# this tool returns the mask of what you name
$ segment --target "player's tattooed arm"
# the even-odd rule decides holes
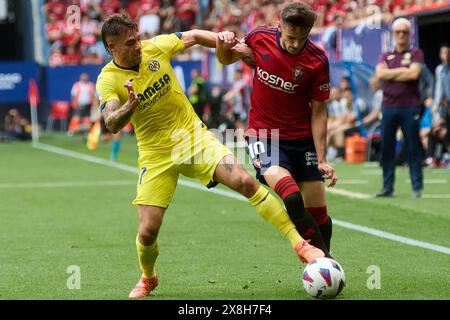
[[[233,170],[233,164],[231,163],[225,163],[224,166],[226,171],[231,174]]]
[[[130,121],[131,117],[136,109],[139,105],[139,100],[136,93],[132,87],[130,82],[127,82],[126,86],[128,90],[128,99],[126,103],[121,106],[119,100],[112,100],[108,101],[102,111],[102,115],[104,119],[107,128],[113,133],[117,133]]]

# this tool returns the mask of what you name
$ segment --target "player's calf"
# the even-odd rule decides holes
[[[291,176],[285,176],[277,182],[274,189],[283,201],[290,218],[296,227],[300,235],[305,239],[310,239],[312,244],[323,251],[326,257],[331,257],[329,253],[326,245],[322,237],[321,232],[316,222],[310,213],[305,209],[302,196],[296,183]]]
[[[319,207],[306,207],[307,211],[311,214],[318,225],[323,239],[327,248],[328,251],[330,251],[331,244],[332,230],[332,220],[330,216],[328,216],[327,210],[327,206],[323,206]]]

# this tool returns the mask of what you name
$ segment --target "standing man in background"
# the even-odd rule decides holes
[[[394,197],[395,169],[395,156],[396,134],[400,126],[407,145],[407,157],[412,185],[412,196],[419,199],[423,188],[422,149],[419,133],[419,125],[421,113],[420,100],[419,79],[424,61],[423,51],[419,48],[411,48],[409,41],[411,24],[406,18],[399,18],[392,23],[392,31],[396,44],[394,50],[382,54],[376,67],[376,76],[383,81],[382,124],[382,150],[381,163],[383,170],[383,189],[375,195],[379,197]]]
[[[191,72],[191,76],[192,80],[188,90],[189,99],[198,117],[203,121],[204,107],[205,109],[206,101],[207,83],[205,79],[201,76],[199,71],[195,67]]]
[[[95,98],[95,84],[89,80],[89,75],[86,73],[82,73],[80,76],[80,80],[74,84],[71,91],[73,114],[69,124],[69,128],[68,135],[72,136],[80,129],[79,127],[82,122],[85,127],[86,131],[90,128],[91,122],[90,118],[91,116],[91,108],[94,102]]]

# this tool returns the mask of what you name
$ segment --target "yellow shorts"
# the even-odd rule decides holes
[[[173,150],[168,152],[155,152],[149,153],[141,152],[139,158],[139,175],[137,185],[137,194],[132,203],[134,204],[149,205],[167,208],[172,199],[180,173],[185,176],[199,180],[205,185],[209,184],[213,179],[216,168],[219,162],[227,155],[232,153],[227,147],[220,143],[212,132],[204,130],[202,137],[197,143],[190,144],[186,147],[181,147],[177,150]]]

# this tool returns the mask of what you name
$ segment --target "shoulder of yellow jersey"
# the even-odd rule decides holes
[[[105,102],[112,99],[116,99],[119,100],[118,95],[116,91],[116,83],[115,79],[117,72],[117,68],[112,61],[105,65],[97,78],[96,85],[96,90],[100,100]]]
[[[167,55],[167,56],[172,57],[176,53],[184,49],[185,47],[184,42],[179,35],[175,34],[166,34],[162,35],[159,35],[155,37],[148,40],[141,41],[142,50],[147,53],[151,53],[151,51],[160,51]]]

